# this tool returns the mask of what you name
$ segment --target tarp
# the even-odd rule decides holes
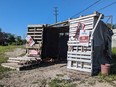
[[[93,52],[94,50],[93,55],[93,70],[99,70],[100,69],[100,65],[103,64],[110,64],[111,62],[112,57],[111,56],[111,37],[113,33],[112,30],[107,27],[105,23],[104,25],[104,22],[100,21],[93,35]]]

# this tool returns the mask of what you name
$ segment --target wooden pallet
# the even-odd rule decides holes
[[[32,57],[24,56],[22,57],[15,57],[17,58],[10,57],[7,61],[7,63],[4,63],[0,64],[4,67],[5,67],[18,70],[24,69],[24,68],[32,66],[37,65],[41,62],[41,58],[39,57]]]
[[[69,25],[70,23],[69,29],[70,27],[69,32],[69,40],[67,44],[68,44],[67,60],[67,68],[81,71],[88,72],[92,75],[92,71],[93,65],[92,66],[93,59],[92,61],[93,57],[92,59],[93,56],[92,51],[93,53],[93,48],[92,44],[93,40],[91,38],[94,32],[99,21],[102,16],[100,16],[100,18],[97,14],[93,14],[91,15],[90,15],[74,19],[69,20]],[[81,23],[85,25],[85,28],[84,29],[90,32],[90,36],[89,39],[90,39],[88,43],[90,45],[86,46],[82,46],[79,42],[78,38],[75,38],[76,30],[77,32],[78,23]],[[96,18],[97,15],[99,17],[98,20]]]

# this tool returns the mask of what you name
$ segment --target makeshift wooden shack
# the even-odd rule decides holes
[[[90,15],[84,16],[78,17],[80,18],[70,19],[69,22],[69,38],[68,43],[67,60],[67,68],[81,71],[88,72],[92,75],[93,75],[99,72],[101,67],[101,64],[110,64],[111,62],[111,40],[112,32],[101,19],[105,16],[104,15],[97,12],[94,12],[96,13]]]
[[[50,59],[57,60],[66,60],[67,58],[67,52],[68,48],[67,43],[69,36],[68,37],[69,28],[68,21],[63,21],[65,22],[60,22],[50,25],[28,25],[28,30],[27,35],[28,35],[33,39],[35,43],[34,42],[33,46],[30,46],[28,43],[26,46],[27,51],[27,55],[31,54],[30,53],[30,50],[33,50],[34,49],[40,52],[42,60]]]
[[[29,25],[27,35],[31,36],[35,43],[31,46],[26,45],[27,50],[27,54],[23,58],[21,57],[13,58],[9,58],[9,60],[15,60],[15,62],[19,62],[23,60],[27,62],[25,63],[28,65],[33,63],[34,64],[40,63],[41,59],[43,60],[48,58],[55,59],[62,61],[63,60],[67,60],[67,68],[86,72],[91,73],[89,74],[93,75],[99,72],[101,67],[101,65],[110,64],[111,62],[111,40],[112,32],[101,19],[105,18],[104,17],[104,15],[100,13],[97,12],[93,13],[93,14],[85,16],[80,16],[79,18],[71,19],[70,19],[66,21],[57,23],[50,25]],[[36,52],[37,56],[32,57],[34,52],[35,54]],[[32,62],[28,62],[26,61],[34,61]]]

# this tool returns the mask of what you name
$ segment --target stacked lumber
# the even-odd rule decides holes
[[[41,62],[41,58],[39,56],[33,57],[24,56],[22,57],[15,57],[17,58],[9,57],[9,60],[8,58],[7,63],[3,63],[1,64],[4,68],[5,67],[13,69],[20,70],[23,68],[32,66],[37,65]]]

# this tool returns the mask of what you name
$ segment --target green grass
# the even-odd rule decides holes
[[[5,57],[4,53],[7,52],[12,51],[16,48],[21,48],[23,46],[0,46],[0,64],[6,62],[8,58]]]
[[[116,75],[116,48],[112,48],[112,63],[111,70],[111,74],[115,75],[114,74]]]
[[[56,78],[52,80],[48,83],[49,87],[75,87],[75,85],[73,84],[71,84],[71,82],[63,80],[61,80],[57,78]]]
[[[113,81],[116,81],[116,48],[112,48],[112,62],[111,66],[112,64],[110,71],[110,75],[102,75],[100,73],[98,77],[100,81],[98,82],[107,82],[116,87],[116,84],[113,83]]]
[[[8,46],[0,46],[0,54],[4,54],[6,52],[11,51],[16,48],[21,48],[23,46],[15,46],[12,45]]]
[[[1,64],[2,63],[6,62],[8,58],[6,57],[5,57],[4,53],[7,52],[12,51],[16,48],[22,48],[24,46],[0,46],[0,79],[2,79],[5,75],[6,77],[5,72],[10,71],[10,69],[2,67]]]

